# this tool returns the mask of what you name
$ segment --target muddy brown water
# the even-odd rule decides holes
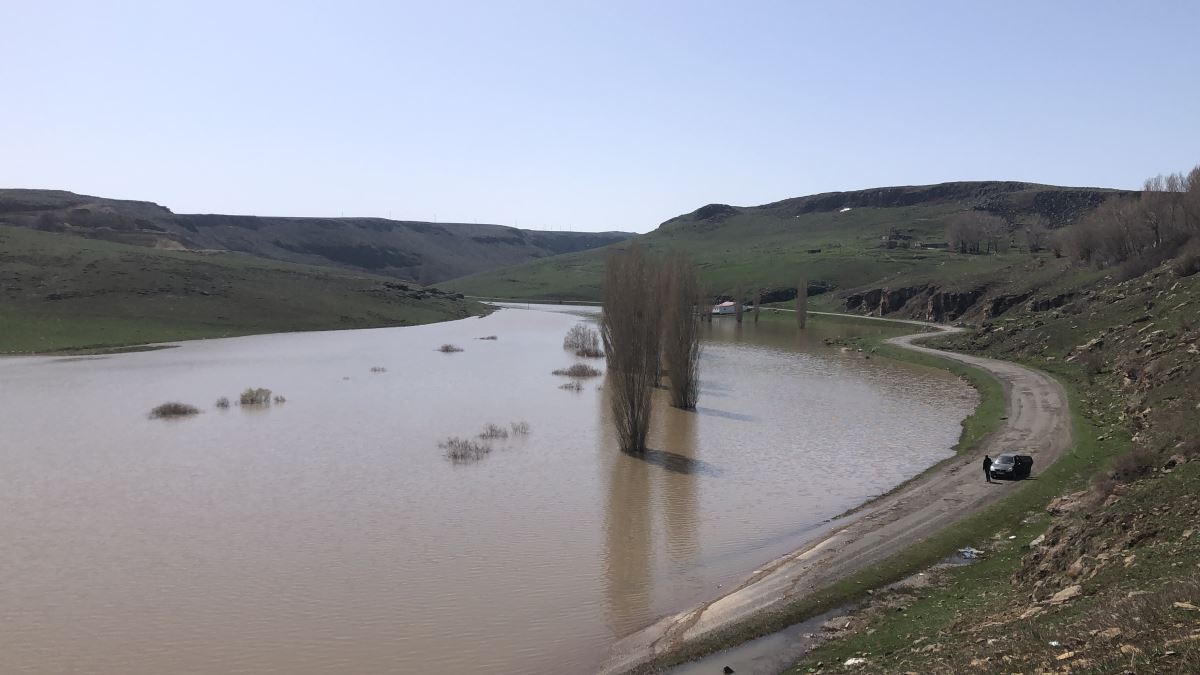
[[[648,458],[619,454],[611,437],[602,379],[586,380],[582,392],[564,391],[551,371],[576,361],[561,349],[562,335],[588,310],[506,309],[487,317],[412,328],[271,335],[184,343],[175,349],[87,358],[0,358],[0,673],[575,673],[595,670],[615,640],[671,612],[714,598],[763,564],[801,544],[831,518],[946,458],[977,396],[963,381],[941,371],[843,353],[821,343],[823,337],[879,328],[815,323],[801,335],[790,324],[717,322],[705,327],[700,405],[694,414],[671,409],[658,391]],[[530,423],[531,434],[499,443],[482,461],[458,466],[446,460],[438,441],[521,420]],[[215,409],[215,399],[261,385],[286,396],[288,402],[263,409]],[[203,414],[182,420],[149,420],[148,410],[167,399],[197,404]],[[452,355],[434,351],[447,341],[465,349]]]

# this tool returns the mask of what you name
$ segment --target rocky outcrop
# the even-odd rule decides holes
[[[931,295],[926,306],[923,318],[928,321],[943,322],[953,321],[967,313],[984,294],[984,288],[965,291],[939,291]]]
[[[878,288],[848,295],[845,301],[847,311],[882,316],[904,311],[906,315],[928,321],[941,322],[954,321],[972,309],[984,294],[986,289],[980,288],[963,291],[946,291],[925,284],[894,289]]]
[[[1026,301],[1032,296],[1033,292],[1029,291],[1021,294],[1006,294],[998,295],[990,299],[987,303],[984,312],[985,318],[993,318]]]
[[[1026,310],[1032,312],[1041,312],[1059,308],[1065,305],[1075,297],[1075,293],[1069,292],[1046,298],[1037,298],[1029,301],[1026,306]]]

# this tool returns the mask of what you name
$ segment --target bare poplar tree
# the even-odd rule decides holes
[[[670,259],[665,266],[664,283],[661,293],[663,309],[662,343],[673,406],[684,409],[694,409],[698,398],[698,368],[700,348],[699,326],[701,305],[698,279],[695,268],[687,258],[679,256]]]
[[[808,285],[806,279],[801,279],[798,284],[797,289],[795,314],[796,312],[798,327],[805,330],[807,319],[807,291]]]
[[[651,396],[659,365],[659,318],[655,289],[658,276],[653,271],[640,247],[635,242],[625,250],[611,250],[607,259],[602,297],[602,335],[608,359],[610,397],[618,441],[622,451],[635,453],[644,451],[651,415]]]

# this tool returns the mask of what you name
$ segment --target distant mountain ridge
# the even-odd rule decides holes
[[[695,211],[672,218],[661,224],[660,228],[700,221],[721,222],[735,215],[755,211],[779,217],[783,217],[856,208],[894,208],[951,203],[1000,215],[1013,224],[1022,219],[1036,219],[1051,228],[1069,224],[1110,197],[1119,194],[1133,194],[1127,191],[1105,188],[1081,187],[1064,187],[1017,181],[961,181],[928,185],[883,187],[851,191],[823,193],[786,199],[757,206],[739,207],[722,204],[709,204]]]
[[[54,190],[0,189],[0,223],[154,248],[235,251],[277,260],[361,270],[429,284],[560,254],[607,246],[635,235],[622,232],[558,232],[529,230],[491,224],[442,223],[366,218],[278,217],[210,214],[179,214],[152,202],[110,199]]]

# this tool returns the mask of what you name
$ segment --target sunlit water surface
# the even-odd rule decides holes
[[[174,349],[97,358],[0,358],[0,673],[555,673],[592,671],[615,640],[667,614],[714,597],[762,564],[798,546],[827,520],[946,458],[976,400],[974,391],[949,374],[824,347],[819,326],[800,334],[788,323],[737,324],[725,317],[704,328],[701,406],[693,414],[669,408],[665,392],[657,392],[649,460],[621,455],[614,446],[601,379],[588,380],[581,392],[564,391],[551,371],[576,361],[561,349],[562,335],[581,318],[561,311],[506,309],[484,318],[410,328],[271,335],[185,343]],[[438,441],[519,420],[529,422],[531,434],[501,442],[479,463],[458,466],[446,460]],[[288,402],[265,409],[215,409],[215,399],[261,385],[286,396]],[[184,420],[149,420],[148,410],[167,399],[194,403],[204,413]],[[435,352],[443,342],[460,345],[462,353]]]

